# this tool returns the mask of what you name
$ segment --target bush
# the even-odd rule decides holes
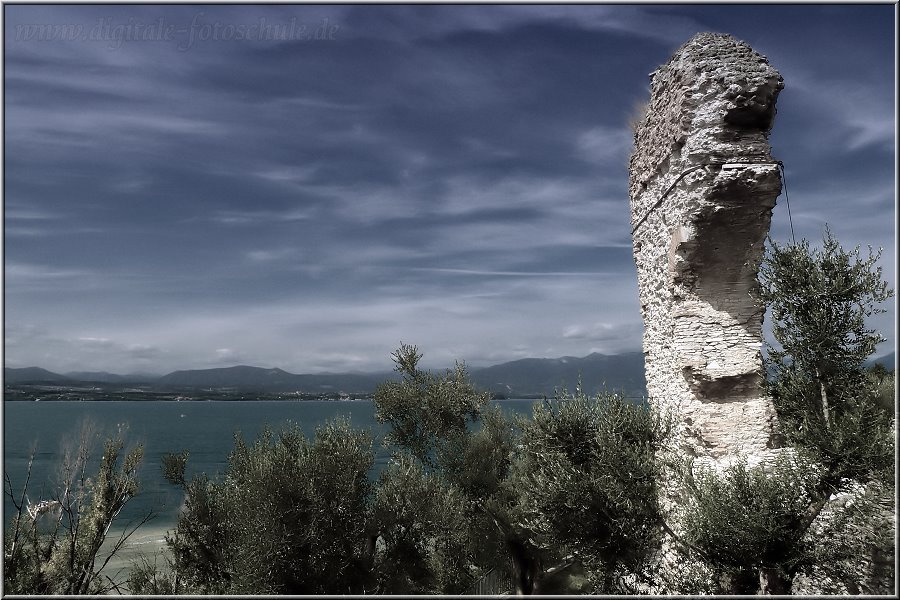
[[[125,445],[123,429],[102,444],[103,452],[95,477],[87,477],[88,468],[93,463],[99,435],[86,422],[75,442],[67,448],[61,470],[61,485],[46,502],[31,506],[26,506],[31,464],[25,486],[19,499],[15,498],[8,476],[6,480],[6,492],[12,500],[16,511],[11,523],[4,533],[4,586],[6,591],[15,594],[97,594],[119,589],[118,583],[102,571],[136,529],[153,517],[150,512],[134,526],[125,528],[105,557],[100,556],[100,551],[113,524],[126,504],[138,493],[139,485],[137,470],[143,459],[143,448],[139,445],[123,455]],[[35,514],[29,514],[29,507]]]
[[[401,454],[394,458],[379,479],[373,504],[373,515],[379,537],[375,569],[378,579],[378,590],[382,593],[408,594],[437,593],[459,594],[465,592],[472,585],[474,569],[469,556],[469,537],[470,527],[464,511],[464,499],[458,490],[437,476],[426,473],[419,462],[407,454]]]
[[[366,590],[368,579],[367,533],[370,525],[367,503],[372,487],[367,475],[375,461],[370,434],[351,429],[348,423],[341,421],[318,428],[311,443],[297,427],[286,430],[276,436],[267,430],[253,445],[247,445],[238,435],[222,481],[214,482],[202,475],[186,483],[186,502],[174,533],[166,538],[174,557],[174,568],[188,590],[206,593],[266,593],[273,594],[356,593]]]
[[[760,587],[760,575],[780,582],[782,586],[771,593],[788,593],[792,576],[813,562],[813,547],[804,534],[808,527],[809,509],[816,499],[817,475],[815,465],[783,454],[768,471],[761,466],[750,468],[742,461],[732,464],[720,474],[710,468],[700,469],[691,482],[692,497],[683,517],[686,541],[701,552],[706,562],[720,577],[720,592],[739,594],[755,594]]]
[[[667,434],[667,428],[660,416],[646,406],[634,404],[616,394],[601,394],[591,400],[579,390],[575,395],[536,407],[533,419],[523,424],[523,460],[516,465],[521,488],[522,526],[536,533],[547,548],[568,548],[589,571],[599,572],[599,594],[620,591],[615,583],[617,576],[644,573],[660,544],[662,516],[658,487],[660,467],[656,454]]]

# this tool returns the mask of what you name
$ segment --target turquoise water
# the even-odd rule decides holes
[[[316,427],[338,416],[346,416],[354,427],[370,429],[375,437],[376,469],[380,469],[388,460],[390,452],[380,444],[385,429],[374,420],[374,404],[368,400],[347,401],[139,402],[4,402],[3,426],[4,470],[17,497],[21,492],[31,448],[36,450],[28,496],[32,502],[51,497],[66,440],[71,440],[81,429],[81,424],[87,419],[102,431],[114,433],[119,425],[127,425],[126,443],[144,445],[144,461],[140,471],[141,491],[126,507],[120,516],[123,523],[141,516],[152,510],[159,514],[154,524],[167,527],[173,525],[183,499],[182,491],[165,481],[160,468],[161,456],[167,452],[189,451],[188,475],[202,471],[212,476],[223,471],[237,430],[249,441],[256,438],[267,424],[276,431],[291,422],[299,425],[310,438]],[[495,402],[506,411],[530,413],[533,400],[504,400]],[[4,522],[8,523],[13,508],[9,498],[4,496]]]

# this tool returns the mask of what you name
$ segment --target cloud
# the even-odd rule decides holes
[[[562,333],[562,337],[569,340],[575,340],[591,342],[591,352],[616,353],[625,350],[637,350],[641,345],[635,341],[640,340],[643,332],[643,323],[633,320],[629,322],[603,322],[581,323],[567,326]]]
[[[805,136],[808,144],[822,143],[823,137],[828,146],[819,146],[820,151],[828,147],[830,151],[855,152],[870,148],[889,153],[893,152],[896,142],[896,127],[894,97],[880,83],[863,81],[859,79],[843,79],[813,74],[802,68],[793,69],[790,76],[791,90],[800,96],[795,102],[805,104],[812,113],[806,117],[828,122],[830,127],[813,129]]]
[[[463,269],[437,268],[417,268],[414,270],[430,272],[483,277],[522,277],[526,278],[533,277],[543,278],[552,277],[576,277],[583,278],[594,274],[591,273],[579,272],[562,272],[558,271],[546,272],[506,271],[498,271]]]
[[[64,216],[58,213],[17,203],[12,203],[7,200],[4,213],[4,235],[16,237],[38,237],[52,235],[54,231],[59,228],[59,223]]]
[[[245,362],[245,358],[243,353],[230,348],[215,348],[212,358],[208,361],[212,364],[217,364],[229,366],[234,366]]]
[[[12,284],[15,289],[18,285],[39,284],[67,280],[82,279],[92,274],[86,270],[76,269],[57,268],[41,265],[13,262],[7,262],[5,266],[5,280],[7,284]]]
[[[612,163],[617,165],[626,164],[633,146],[633,135],[630,128],[598,126],[579,134],[576,144],[578,149],[586,161],[599,164]]]
[[[104,335],[82,335],[53,331],[47,327],[30,324],[8,324],[5,333],[5,341],[8,352],[6,366],[41,366],[55,372],[62,373],[86,369],[125,373],[156,369],[166,357],[166,351],[152,345],[125,341]]]
[[[42,221],[59,219],[61,216],[49,212],[21,207],[14,207],[6,206],[5,218],[12,221]]]
[[[205,221],[223,225],[266,225],[277,222],[281,223],[311,219],[315,209],[293,208],[281,211],[267,210],[219,210],[208,216],[191,218],[186,222]]]
[[[316,166],[301,167],[289,166],[274,166],[258,171],[256,175],[265,180],[279,183],[294,184],[301,184],[307,182],[313,177],[317,170]]]
[[[279,248],[281,249],[265,250],[252,250],[247,253],[247,258],[254,263],[261,263],[277,261],[290,257],[295,256],[297,252],[295,248]]]
[[[89,337],[77,337],[77,342],[90,346],[94,346],[107,348],[111,346],[115,345],[112,341],[107,338]]]
[[[364,9],[351,10],[342,17],[348,24],[347,31],[359,35],[378,37],[431,38],[448,36],[461,32],[478,32],[494,34],[538,24],[552,23],[602,32],[617,32],[668,43],[680,43],[703,27],[693,18],[651,10],[636,6],[571,5],[561,6],[547,5],[487,7],[462,5],[450,7],[403,7],[389,12],[375,12]]]
[[[635,101],[647,95],[647,74],[698,29],[738,30],[761,43],[788,80],[771,140],[786,165],[797,234],[815,238],[827,220],[843,240],[886,246],[885,266],[893,266],[893,140],[893,43],[850,9],[835,17],[818,10],[751,7],[549,6],[86,6],[16,5],[6,11],[6,326],[45,329],[46,336],[17,336],[7,349],[12,360],[85,369],[182,368],[225,365],[231,360],[292,370],[390,369],[389,354],[401,340],[418,343],[437,367],[462,357],[478,365],[527,356],[585,355],[593,348],[640,348],[639,315],[629,228],[627,158],[632,138],[626,123]],[[16,24],[126,22],[131,18],[189,26],[200,12],[204,22],[239,23],[330,20],[339,26],[337,39],[315,44],[300,41],[198,42],[185,52],[174,42],[46,42],[15,40]],[[787,230],[785,203],[780,198],[771,230],[783,240]]]

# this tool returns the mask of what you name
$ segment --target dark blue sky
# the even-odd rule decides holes
[[[883,246],[886,278],[895,286],[895,5],[857,6],[706,5],[446,6],[27,6],[5,5],[5,365],[132,372],[252,364],[299,372],[390,369],[389,353],[402,341],[419,345],[429,366],[448,366],[456,358],[478,366],[519,358],[638,351],[642,329],[630,242],[627,179],[631,116],[648,95],[648,75],[698,30],[732,33],[765,54],[786,79],[771,140],[774,155],[785,162],[796,235],[820,241],[826,222],[844,245]],[[772,237],[787,241],[788,222],[783,195],[774,213]],[[875,324],[891,338],[878,352],[894,350],[894,302]]]

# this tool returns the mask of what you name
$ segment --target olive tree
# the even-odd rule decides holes
[[[465,502],[460,491],[435,474],[426,472],[419,461],[409,454],[399,453],[381,474],[375,489],[372,511],[377,546],[373,566],[377,583],[376,592],[401,594],[424,593],[463,593],[468,590],[477,571],[469,559],[470,535],[471,529],[465,511]]]
[[[563,394],[555,401],[536,406],[532,420],[524,421],[522,438],[523,456],[515,467],[520,479],[520,521],[546,549],[565,548],[570,562],[576,562],[589,574],[590,592],[605,593],[636,591],[634,584],[648,576],[652,559],[661,542],[663,514],[659,501],[660,463],[656,455],[668,434],[667,422],[648,406],[631,402],[616,394],[602,393],[591,399],[579,389],[573,395]]]
[[[885,310],[878,305],[892,296],[877,264],[879,252],[863,257],[858,247],[847,253],[827,229],[821,249],[811,248],[807,241],[783,247],[771,241],[760,270],[761,296],[771,310],[773,343],[767,343],[767,393],[771,396],[778,415],[778,432],[791,448],[773,465],[734,465],[720,474],[707,470],[689,482],[693,493],[686,512],[687,538],[705,562],[722,577],[721,590],[736,593],[789,593],[798,574],[839,581],[847,591],[859,590],[860,564],[886,548],[882,528],[891,528],[893,514],[886,514],[884,498],[894,498],[894,410],[884,402],[886,378],[865,370],[865,362],[884,338],[867,325],[866,319]]]
[[[167,457],[164,470],[171,482],[185,487],[185,504],[174,531],[166,537],[172,556],[172,592],[260,594],[362,593],[371,587],[369,575],[373,549],[369,543],[369,499],[373,488],[368,476],[374,460],[371,436],[366,432],[352,429],[345,420],[319,427],[312,442],[296,426],[275,434],[267,430],[252,444],[247,444],[238,434],[223,477],[216,481],[203,474],[188,480],[184,477],[185,454]],[[159,576],[145,565],[133,585],[152,585]]]
[[[457,363],[455,369],[444,374],[437,374],[418,368],[422,355],[415,346],[401,344],[400,348],[392,354],[396,371],[401,374],[401,381],[388,381],[379,386],[375,394],[376,419],[390,427],[386,443],[406,449],[427,468],[435,468],[442,457],[446,456],[447,445],[456,442],[467,433],[469,426],[478,420],[482,410],[490,399],[490,394],[476,390],[469,380],[465,364]]]
[[[389,426],[384,443],[395,450],[391,463],[378,482],[375,503],[378,527],[380,576],[382,589],[410,593],[458,593],[467,590],[482,572],[474,555],[478,551],[472,545],[482,541],[473,526],[470,488],[459,487],[458,483],[472,474],[470,460],[482,455],[469,446],[472,431],[491,395],[476,390],[469,380],[465,365],[461,363],[444,373],[433,373],[419,368],[422,355],[415,346],[402,344],[392,355],[400,381],[388,381],[379,386],[374,398],[376,420]],[[487,477],[496,467],[495,463],[478,476]]]
[[[811,521],[810,507],[815,503],[818,474],[814,464],[784,455],[768,468],[749,467],[744,459],[731,464],[721,474],[709,466],[690,473],[691,500],[683,517],[684,540],[702,559],[711,570],[713,576],[712,589],[720,593],[743,594],[768,593],[785,594],[790,592],[790,582],[798,572],[815,564],[814,543],[804,534]]]
[[[377,419],[391,426],[387,438],[408,454],[402,465],[415,458],[420,470],[444,487],[447,498],[459,498],[467,526],[469,547],[465,561],[454,564],[460,578],[499,570],[508,579],[512,590],[519,594],[572,592],[571,573],[590,569],[605,574],[596,580],[596,590],[612,590],[615,576],[642,570],[658,539],[660,515],[655,488],[658,471],[655,453],[662,435],[659,418],[646,407],[634,405],[614,394],[590,399],[580,392],[570,399],[564,392],[557,402],[535,407],[534,418],[509,419],[497,409],[486,408],[489,395],[477,391],[469,381],[463,364],[441,375],[422,371],[418,366],[421,356],[415,346],[403,345],[393,356],[402,380],[381,385],[375,397]],[[397,504],[414,503],[425,494],[412,484],[399,490]],[[445,533],[436,532],[426,546],[430,548],[449,542]]]
[[[773,374],[767,385],[778,413],[781,432],[791,444],[810,452],[825,468],[822,493],[839,491],[842,480],[865,482],[893,474],[894,452],[891,434],[893,411],[885,411],[879,404],[877,387],[866,373],[864,364],[884,337],[867,326],[866,319],[885,310],[878,305],[892,296],[877,264],[880,254],[871,252],[863,259],[858,247],[848,253],[826,229],[822,250],[811,248],[807,241],[784,247],[772,242],[761,267],[762,297],[771,310],[774,344],[768,344],[768,365]]]
[[[139,490],[137,471],[143,459],[142,445],[125,452],[125,432],[123,428],[102,443],[102,456],[97,461],[96,452],[101,435],[86,421],[74,442],[67,445],[61,466],[58,486],[47,499],[34,504],[29,503],[27,495],[34,455],[29,462],[28,471],[21,494],[15,494],[8,473],[5,478],[6,494],[11,498],[15,512],[4,538],[4,586],[7,592],[19,594],[97,594],[121,589],[119,583],[103,570],[136,530],[154,516],[151,511],[137,521],[126,524],[118,536],[107,544],[110,531],[123,509]],[[98,461],[97,471],[92,475],[92,468]]]

